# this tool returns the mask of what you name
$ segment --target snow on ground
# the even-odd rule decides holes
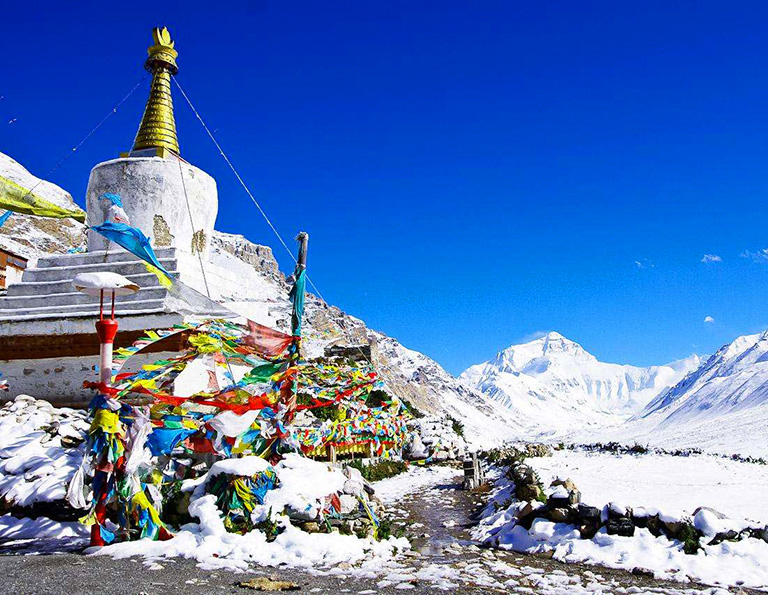
[[[641,455],[620,455],[564,450],[554,452],[552,457],[530,458],[525,461],[539,473],[545,487],[558,477],[571,478],[577,485],[586,504],[598,506],[614,501],[633,507],[656,507],[672,515],[691,514],[700,506],[712,507],[731,518],[741,518],[768,524],[768,466],[739,462],[707,455],[684,457],[651,454]]]
[[[0,540],[35,539],[52,539],[79,538],[85,545],[89,535],[89,528],[78,522],[59,522],[43,517],[35,519],[13,517],[11,514],[0,515]]]
[[[86,412],[64,408],[56,409],[49,402],[21,395],[0,410],[0,496],[10,504],[25,507],[42,502],[53,502],[64,498],[68,481],[79,467],[83,452],[77,448],[65,448],[62,442],[74,445],[81,441],[89,425]]]
[[[700,505],[710,506],[733,518],[720,519],[708,511],[700,511],[693,520],[695,526],[705,534],[700,540],[701,550],[693,555],[686,554],[680,541],[663,536],[655,537],[648,529],[637,528],[633,537],[609,535],[603,526],[592,539],[581,539],[577,526],[536,518],[529,529],[517,524],[516,514],[524,504],[514,499],[509,480],[497,469],[496,486],[479,526],[472,532],[474,538],[501,549],[527,553],[553,552],[553,558],[560,561],[593,564],[629,570],[640,569],[651,571],[656,578],[731,586],[738,585],[768,589],[768,544],[758,537],[707,545],[717,532],[729,529],[739,530],[747,526],[763,527],[768,519],[768,467],[736,462],[707,456],[677,457],[654,455],[616,455],[566,451],[558,451],[553,457],[531,458],[525,461],[537,471],[545,488],[557,477],[572,479],[581,491],[583,503],[601,508],[609,503],[616,507],[631,506],[637,511],[641,506],[650,514],[659,514],[662,519],[676,520],[689,515]]]
[[[686,582],[691,579],[713,585],[740,585],[757,588],[768,588],[768,543],[753,538],[737,542],[724,542],[715,546],[703,546],[703,550],[695,555],[684,554],[680,541],[654,536],[646,529],[638,529],[633,537],[610,536],[603,527],[593,539],[580,539],[578,529],[569,525],[536,519],[529,530],[513,523],[481,525],[478,537],[492,538],[498,548],[530,553],[554,552],[553,558],[560,561],[588,563],[629,570],[637,568],[652,571],[656,578],[678,580]]]

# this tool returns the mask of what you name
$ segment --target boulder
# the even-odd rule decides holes
[[[726,531],[717,533],[713,539],[707,545],[716,545],[725,541],[734,541],[739,539],[739,533],[734,530],[730,530]]]
[[[661,522],[664,533],[668,536],[673,538],[678,536],[683,527],[685,523],[680,520],[662,520]]]
[[[578,491],[576,484],[569,478],[564,479],[558,478],[553,481],[550,485],[550,487],[555,487],[560,486],[564,487],[568,491]]]
[[[307,521],[309,522],[304,522],[300,524],[300,528],[304,531],[308,533],[320,533],[320,527],[318,523],[311,521]]]
[[[349,515],[355,513],[359,507],[359,503],[357,499],[354,495],[345,494],[340,494],[339,498],[341,506],[340,513],[343,515]]]
[[[584,521],[588,521],[592,523],[600,523],[601,512],[599,508],[587,505],[580,503],[577,507],[577,516],[579,520]]]
[[[706,512],[710,513],[720,520],[727,519],[727,515],[720,512],[713,508],[705,506],[701,506],[696,509],[693,513],[694,518],[701,512]]]
[[[573,490],[564,494],[561,492],[551,495],[548,499],[548,503],[554,508],[565,508],[579,504],[581,499],[579,490]]]
[[[345,482],[342,490],[344,494],[353,496],[358,497],[362,495],[364,491],[365,485],[361,482],[353,479],[349,479],[345,481]]]
[[[542,499],[543,494],[541,490],[538,485],[532,484],[526,484],[516,488],[516,497],[521,500],[528,501],[538,501]]]
[[[553,508],[548,511],[548,517],[552,522],[559,523],[568,523],[571,515],[571,510],[567,508]]]
[[[609,518],[606,527],[608,534],[629,537],[633,536],[635,531],[635,526],[629,518],[623,517],[616,518]]]
[[[515,517],[519,519],[527,516],[534,512],[536,508],[531,502],[526,502],[521,506],[519,507],[515,513]]]
[[[404,449],[404,457],[407,460],[417,460],[426,459],[429,455],[428,449],[424,444],[419,433],[414,432],[411,439]]]
[[[663,532],[663,524],[658,515],[651,515],[653,516],[644,517],[644,527],[642,528],[647,528],[652,535],[659,537]],[[638,524],[637,526],[643,526]]]

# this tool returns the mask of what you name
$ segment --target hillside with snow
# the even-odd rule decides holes
[[[485,394],[487,398],[514,412],[526,427],[526,435],[531,436],[558,435],[576,428],[595,428],[618,423],[628,418],[668,388],[676,384],[699,365],[700,361],[697,355],[663,366],[639,367],[601,362],[579,345],[555,332],[550,332],[545,336],[520,345],[514,345],[498,353],[492,360],[471,367],[459,377],[468,386]]]
[[[602,438],[627,442],[634,441],[670,448],[694,447],[720,453],[768,457],[768,331],[758,334],[743,336],[722,347],[691,374],[674,386],[661,393],[624,424],[601,433]]]
[[[56,219],[14,214],[8,220],[0,229],[0,247],[32,261],[46,254],[64,253],[69,249],[83,245],[85,241],[85,225],[72,219]],[[0,153],[0,175],[27,189],[34,189],[34,193],[44,199],[68,210],[80,210],[71,195],[57,185],[36,177],[20,164],[7,155]]]

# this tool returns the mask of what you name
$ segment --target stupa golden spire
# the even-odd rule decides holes
[[[158,156],[166,157],[168,150],[177,156],[180,155],[175,122],[171,90],[171,76],[178,72],[176,61],[178,53],[174,48],[174,44],[166,27],[153,29],[154,45],[148,48],[148,58],[144,66],[153,75],[150,93],[138,132],[136,136],[131,154],[148,150],[155,149]]]

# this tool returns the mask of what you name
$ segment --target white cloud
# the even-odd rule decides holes
[[[653,262],[647,259],[641,259],[643,260],[638,260],[634,261],[635,264],[638,269],[645,269],[654,268],[655,266]]]
[[[746,258],[750,259],[755,262],[762,263],[768,263],[768,247],[754,252],[748,250],[744,250],[740,255],[742,258]]]
[[[548,335],[550,331],[535,331],[525,335],[517,340],[514,344],[518,344],[527,343],[539,339]]]
[[[722,258],[718,255],[710,254],[704,254],[703,258],[701,260],[702,263],[707,263],[722,262]]]
[[[706,316],[704,320],[705,323],[714,323],[715,321],[713,317],[711,316]]]

